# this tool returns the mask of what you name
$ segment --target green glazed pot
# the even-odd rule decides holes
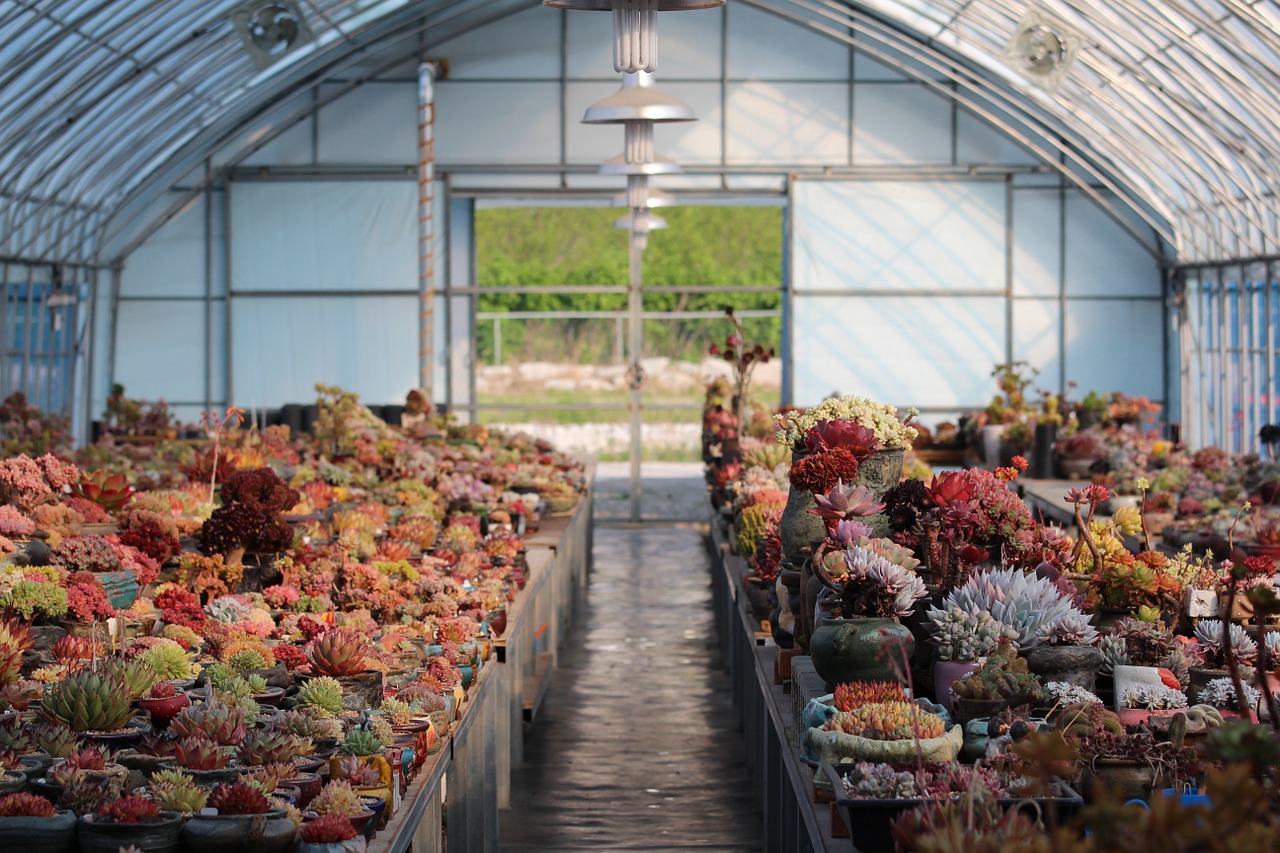
[[[909,629],[895,619],[867,617],[845,619],[823,618],[810,639],[810,651],[815,669],[830,687],[852,681],[883,680],[896,680],[893,669],[888,662],[890,654],[895,661],[901,660],[904,653],[908,662],[914,650],[914,639]]]

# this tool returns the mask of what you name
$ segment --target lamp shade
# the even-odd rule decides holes
[[[629,4],[622,0],[543,0],[543,5],[552,8],[580,11],[612,11],[615,7],[626,8]],[[658,0],[651,4],[655,11],[661,12],[670,11],[691,11],[715,8],[725,5],[726,0]]]
[[[639,71],[624,74],[622,89],[588,107],[582,119],[583,123],[592,124],[622,123],[628,121],[642,121],[665,122],[691,121],[696,119],[693,109],[683,102],[663,92],[654,84],[652,72]]]

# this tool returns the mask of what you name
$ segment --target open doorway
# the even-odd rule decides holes
[[[724,364],[706,356],[708,344],[725,336],[724,308],[732,304],[753,338],[780,349],[783,227],[781,206],[690,206],[662,211],[670,227],[652,234],[643,259],[640,348],[633,354],[629,334],[627,232],[612,227],[619,211],[597,207],[477,205],[475,225],[478,297],[476,308],[476,414],[482,422],[543,434],[560,447],[596,455],[602,465],[598,481],[597,516],[613,521],[669,521],[701,517],[700,414],[705,384]],[[757,373],[756,388],[762,400],[777,406],[781,384],[780,361]],[[642,449],[640,482],[631,482],[629,464],[634,435]],[[639,409],[633,404],[631,364],[641,364]]]

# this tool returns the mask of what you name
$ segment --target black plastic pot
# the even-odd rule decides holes
[[[58,812],[52,817],[0,817],[0,848],[23,851],[23,853],[67,853],[75,849],[77,822],[75,814],[67,809]]]
[[[81,853],[116,853],[120,849],[132,845],[147,853],[174,853],[178,850],[183,821],[180,813],[162,811],[158,821],[147,823],[120,823],[105,821],[95,816],[82,816],[78,821],[77,840]]]

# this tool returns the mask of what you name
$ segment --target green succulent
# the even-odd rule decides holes
[[[76,751],[79,746],[75,731],[66,725],[56,724],[37,724],[31,727],[30,735],[33,746],[47,753],[55,758],[64,758]]]
[[[267,660],[260,650],[250,648],[241,650],[230,657],[227,661],[229,665],[237,670],[253,670],[268,669],[268,664]]]
[[[243,677],[252,691],[252,695],[260,695],[267,692],[269,686],[265,677],[254,672]]]
[[[102,670],[104,674],[118,678],[126,685],[131,700],[137,700],[147,692],[159,679],[157,672],[144,661],[140,659],[124,660],[120,658],[109,658],[103,662]]]
[[[324,676],[308,680],[298,691],[297,703],[312,712],[324,716],[333,716],[339,714],[342,710],[343,691],[340,683],[332,677]]]
[[[383,749],[383,744],[372,730],[360,728],[350,730],[338,750],[344,755],[359,756],[369,756],[377,754]]]
[[[186,774],[176,770],[160,770],[151,776],[151,796],[163,809],[188,814],[197,812],[204,808],[208,797],[208,791],[196,785],[193,779]]]
[[[170,680],[181,681],[194,678],[201,670],[177,642],[157,644],[142,654],[141,660],[153,669],[157,675],[158,680]]]
[[[45,720],[64,724],[77,732],[112,732],[122,730],[133,715],[132,702],[125,682],[117,677],[85,671],[68,675],[65,680],[49,689],[42,699],[38,711]]]

